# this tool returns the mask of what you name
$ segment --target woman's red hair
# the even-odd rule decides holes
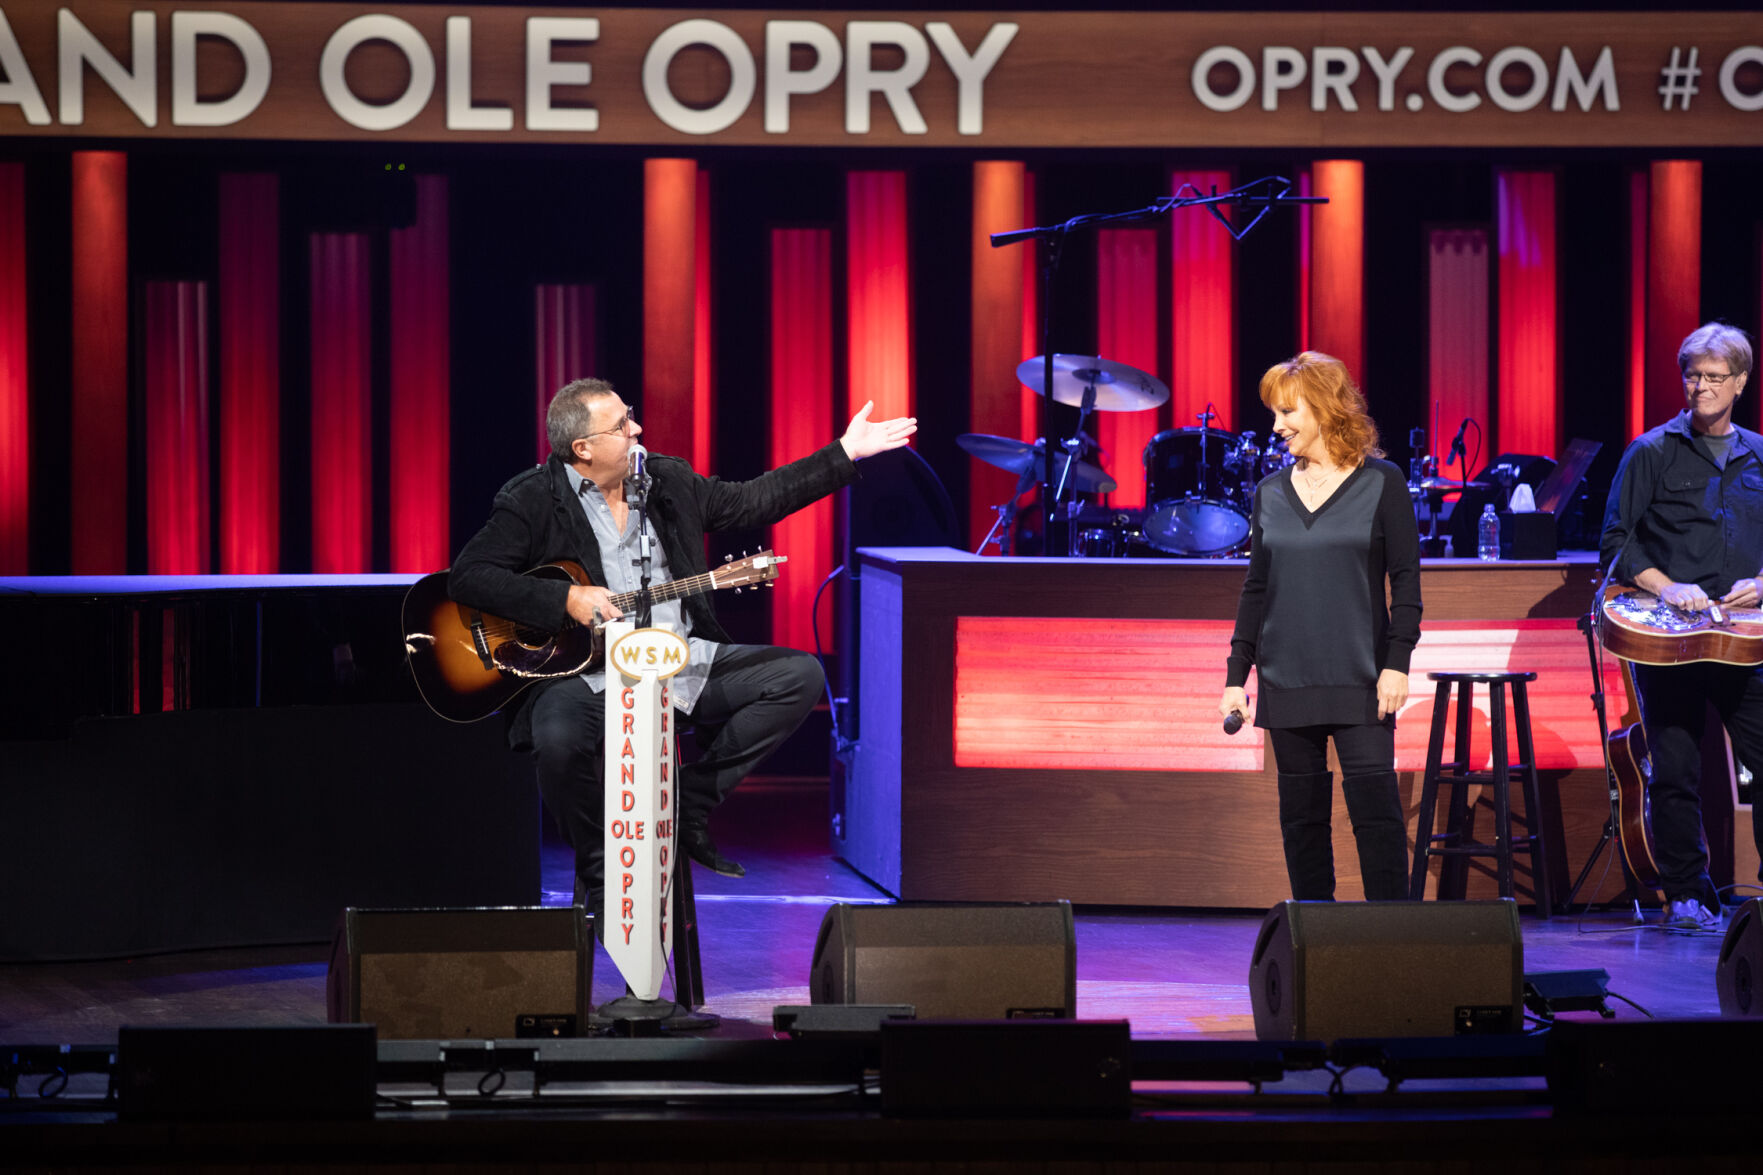
[[[1320,352],[1306,351],[1269,368],[1260,380],[1259,399],[1271,409],[1289,408],[1301,397],[1315,416],[1330,457],[1335,464],[1354,468],[1368,458],[1385,456],[1378,446],[1378,430],[1367,410],[1367,403],[1342,361]]]

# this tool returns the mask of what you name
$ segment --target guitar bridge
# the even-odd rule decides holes
[[[485,670],[492,670],[496,668],[492,658],[485,632],[481,613],[473,612],[469,630],[471,634],[474,648]]]

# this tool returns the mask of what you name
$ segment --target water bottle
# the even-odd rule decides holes
[[[1497,561],[1500,556],[1500,529],[1498,516],[1492,503],[1487,503],[1478,521],[1478,542],[1477,546],[1478,558],[1482,561]]]

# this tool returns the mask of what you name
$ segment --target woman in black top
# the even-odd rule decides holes
[[[1334,740],[1368,900],[1407,898],[1406,832],[1394,766],[1394,716],[1408,697],[1407,673],[1421,618],[1418,530],[1402,472],[1382,457],[1364,399],[1339,359],[1306,351],[1266,371],[1259,391],[1297,463],[1261,481],[1255,494],[1249,566],[1239,605],[1220,713],[1249,716],[1249,700],[1244,688],[1252,665],[1259,670],[1255,724],[1267,730],[1276,763],[1282,837],[1293,897],[1308,900],[1332,900],[1334,881],[1331,828],[1332,778],[1327,766],[1327,742]]]

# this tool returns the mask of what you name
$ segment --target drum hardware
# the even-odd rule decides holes
[[[1030,443],[993,434],[963,434],[957,437],[957,444],[971,455],[995,467],[1019,474],[1018,484],[1009,501],[993,507],[999,517],[976,550],[976,554],[983,552],[995,539],[999,545],[1001,554],[1008,554],[1010,529],[1017,511],[1016,502],[1031,487],[1046,480],[1046,465],[1043,442]],[[1117,488],[1117,483],[1100,468],[1069,454],[1062,454],[1056,462],[1060,484],[1072,484],[1078,492],[1108,493]]]
[[[1095,445],[1086,428],[1094,411],[1137,411],[1158,406],[1169,398],[1169,388],[1158,379],[1132,366],[1095,356],[1054,355],[1023,361],[1016,370],[1019,381],[1038,394],[1079,409],[1079,418],[1071,436],[1061,443],[1069,458],[1061,467],[1058,482],[1051,487],[1054,512],[1082,487],[1072,485],[1070,475],[1087,443]],[[1073,535],[1067,544],[1074,552],[1077,541]]]

